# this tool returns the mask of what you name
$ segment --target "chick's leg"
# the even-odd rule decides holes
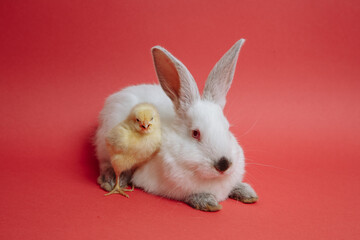
[[[125,162],[122,156],[116,156],[111,159],[111,162],[115,171],[116,179],[116,183],[113,189],[109,193],[105,194],[105,196],[112,195],[110,194],[118,193],[128,198],[129,198],[128,194],[124,193],[127,191],[132,191],[134,190],[134,186],[132,186],[132,189],[128,189],[125,187],[121,187],[120,180],[120,176],[123,171],[123,170],[127,168],[126,160]]]

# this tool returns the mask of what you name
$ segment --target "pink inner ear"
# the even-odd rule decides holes
[[[172,101],[176,101],[177,100],[179,96],[180,86],[180,82],[179,75],[174,63],[172,61],[162,50],[155,48],[154,47],[153,52],[154,61],[158,78],[161,85],[166,93],[172,100]]]

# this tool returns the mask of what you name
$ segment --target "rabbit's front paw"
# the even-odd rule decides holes
[[[249,184],[245,183],[240,183],[236,185],[236,186],[231,192],[229,196],[231,198],[240,201],[244,203],[253,203],[257,202],[258,198],[258,197],[256,193],[252,187]]]
[[[100,175],[97,180],[97,182],[101,187],[102,188],[107,191],[111,191],[114,188],[115,184],[115,173],[113,169],[113,168],[110,167],[106,169],[102,171],[101,171]]]
[[[183,201],[192,207],[199,210],[204,211],[212,212],[219,211],[222,207],[217,201],[213,195],[209,193],[198,193],[190,195]]]

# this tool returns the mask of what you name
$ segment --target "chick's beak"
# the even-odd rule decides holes
[[[150,125],[148,121],[144,121],[140,123],[140,127],[145,130],[149,128]]]

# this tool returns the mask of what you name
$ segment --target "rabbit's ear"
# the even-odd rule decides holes
[[[218,104],[223,108],[224,108],[226,101],[226,96],[229,89],[231,85],[233,79],[237,61],[241,46],[242,46],[246,39],[241,39],[235,43],[229,51],[225,53],[225,54],[216,64],[210,73],[206,82],[202,96],[204,100],[208,100],[214,102]]]
[[[186,111],[191,104],[195,101],[200,99],[200,95],[196,84],[191,74],[185,66],[165,49],[159,46],[152,47],[152,53],[155,67],[158,79],[162,88],[172,101],[177,111]]]

